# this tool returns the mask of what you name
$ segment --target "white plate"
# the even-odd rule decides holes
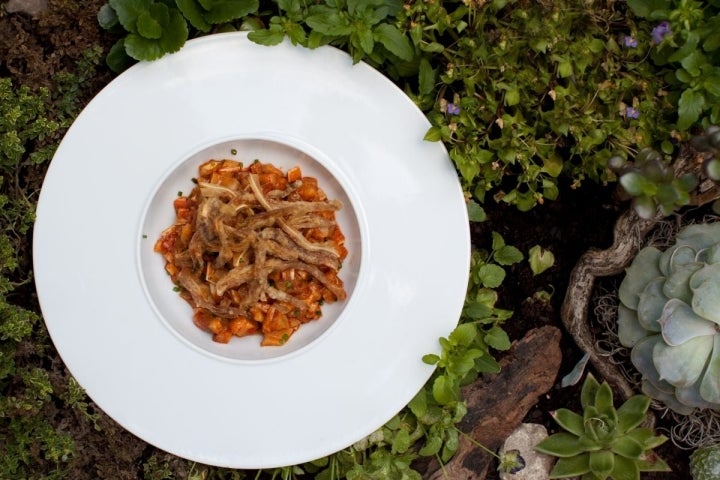
[[[64,362],[95,403],[127,430],[165,451],[201,463],[234,468],[267,468],[301,463],[336,452],[372,433],[406,405],[432,374],[432,368],[421,361],[422,355],[438,351],[438,337],[447,335],[457,323],[466,291],[470,247],[468,217],[457,175],[442,144],[422,141],[429,123],[407,96],[377,71],[332,47],[309,50],[286,43],[270,48],[251,43],[242,32],[192,39],[179,53],[136,65],[115,79],[88,104],[62,141],[49,168],[38,204],[34,238],[34,265],[36,284],[45,322]],[[191,324],[189,308],[173,291],[160,257],[151,251],[158,233],[172,221],[172,200],[179,190],[192,188],[191,176],[205,156],[224,154],[229,158],[271,160],[285,167],[298,162],[306,173],[319,175],[321,186],[345,203],[338,218],[348,238],[349,255],[340,273],[351,296],[341,306],[325,306],[322,319],[302,327],[284,347],[259,347],[257,339],[236,339],[226,346],[215,344]]]

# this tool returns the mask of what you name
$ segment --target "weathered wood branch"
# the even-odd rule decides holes
[[[492,451],[497,451],[504,441],[519,425],[540,396],[548,392],[554,384],[562,358],[560,346],[561,331],[555,327],[547,326],[532,330],[514,344],[500,361],[501,373],[489,376],[463,388],[462,393],[467,402],[468,412],[458,428],[473,440],[461,434],[457,453],[449,463],[442,468],[433,460],[428,466],[424,478],[431,480],[484,480],[495,458],[479,447],[474,442],[479,443]]]

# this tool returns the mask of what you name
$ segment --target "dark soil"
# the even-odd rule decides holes
[[[534,277],[526,262],[510,267],[500,294],[500,307],[512,310],[516,313],[504,326],[514,341],[533,328],[550,324],[562,328],[560,310],[570,273],[580,255],[589,248],[604,248],[612,243],[612,226],[625,205],[616,201],[611,188],[587,182],[576,191],[563,184],[559,199],[537,207],[529,212],[519,212],[515,207],[491,202],[485,205],[488,221],[472,225],[472,243],[479,248],[490,248],[491,231],[499,232],[507,243],[526,252],[536,244],[553,252],[556,260],[552,269]],[[89,47],[98,46],[106,52],[114,41],[97,26],[96,13],[105,0],[92,0],[85,2],[50,0],[48,11],[36,18],[20,13],[10,14],[0,12],[0,77],[11,77],[16,85],[26,85],[34,88],[54,86],[52,80],[59,72],[72,71]],[[134,479],[143,477],[142,465],[153,455],[168,461],[177,474],[182,474],[181,462],[147,445],[118,426],[91,405],[90,411],[98,415],[97,428],[90,428],[77,411],[57,410],[54,423],[72,435],[76,443],[76,457],[72,463],[70,479]],[[565,333],[562,342],[563,362],[556,386],[527,414],[526,421],[545,424],[551,432],[557,430],[548,413],[563,406],[578,411],[578,386],[559,389],[559,378],[571,371],[583,354]],[[673,468],[672,474],[645,474],[644,479],[689,478],[687,453],[668,442],[657,451]],[[98,65],[96,73],[84,88],[83,99],[87,101],[114,77],[104,65]],[[68,375],[58,356],[54,353],[50,368],[54,384],[63,389]],[[537,300],[534,296],[540,289],[552,293],[550,301]],[[34,301],[29,294],[26,307],[36,309]]]

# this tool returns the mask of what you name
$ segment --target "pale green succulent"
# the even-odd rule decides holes
[[[651,246],[642,249],[627,270],[626,275],[619,288],[618,333],[621,344],[631,349],[631,362],[642,375],[642,392],[681,414],[691,414],[696,408],[720,410],[720,222],[686,226],[676,237],[675,244],[663,252]]]

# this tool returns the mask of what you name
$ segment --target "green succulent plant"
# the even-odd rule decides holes
[[[690,469],[693,480],[712,480],[720,478],[720,445],[714,445],[696,449],[692,454],[690,458]]]
[[[549,479],[580,477],[584,480],[604,480],[608,478],[616,480],[634,480],[640,478],[640,472],[659,471],[669,471],[669,466],[651,450],[668,440],[664,435],[655,436],[653,430],[641,426],[650,404],[650,398],[644,395],[636,395],[630,398],[618,409],[614,407],[612,390],[606,382],[600,383],[589,373],[581,389],[582,416],[567,409],[559,409],[553,413],[554,420],[566,431],[553,434],[535,446],[536,450],[559,458],[550,473]]]
[[[696,409],[720,409],[720,299],[720,222],[687,226],[677,234],[674,245],[664,251],[651,246],[641,249],[629,267],[619,288],[618,329],[619,341],[626,347],[631,348],[631,362],[642,375],[642,392],[662,402],[677,413],[688,415]]]

